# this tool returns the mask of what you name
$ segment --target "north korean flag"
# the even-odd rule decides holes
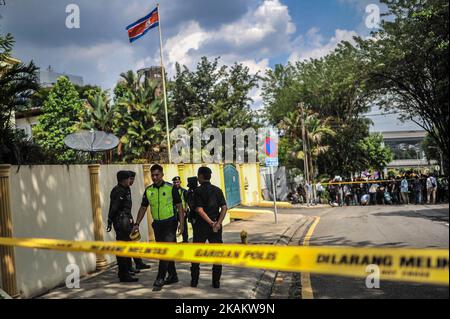
[[[142,37],[144,35],[151,29],[157,27],[159,24],[159,17],[158,8],[155,8],[151,13],[144,17],[129,25],[126,29],[128,32],[129,39],[131,43]]]

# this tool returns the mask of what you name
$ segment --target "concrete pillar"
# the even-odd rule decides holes
[[[91,198],[92,212],[93,216],[94,230],[94,237],[95,241],[104,241],[104,235],[101,205],[100,204],[100,194],[99,177],[100,165],[96,164],[92,165],[89,165],[90,182]],[[106,268],[108,264],[106,259],[104,255],[100,254],[96,254],[96,270],[102,270]]]
[[[225,179],[224,174],[224,164],[219,164],[220,176],[220,187],[226,199],[227,196],[226,193]]]
[[[239,177],[240,183],[240,188],[241,202],[243,206],[247,205],[247,200],[246,196],[245,183],[244,169],[243,164],[237,164],[238,168]]]
[[[263,201],[262,190],[261,176],[260,163],[256,163],[255,165],[257,172],[256,171],[257,176],[257,180],[258,194],[257,203]]]
[[[0,165],[0,237],[11,238],[13,234],[12,216],[10,198],[10,175],[11,165]],[[17,288],[15,262],[14,247],[8,246],[0,246],[0,269],[2,280],[2,289],[12,297],[15,298],[21,296]]]
[[[146,215],[148,227],[148,236],[149,242],[155,242],[155,237],[154,232],[152,226],[153,221],[152,216],[150,212],[150,207],[147,211]],[[143,164],[144,180],[144,184],[146,188],[152,184],[151,178],[151,174],[150,170],[151,166],[150,164]]]

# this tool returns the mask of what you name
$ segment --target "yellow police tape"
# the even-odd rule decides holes
[[[449,286],[449,251],[436,249],[370,248],[294,246],[195,244],[149,243],[114,242],[81,242],[61,240],[41,239],[0,238],[0,245],[63,251],[96,253],[132,257],[212,264],[219,264],[250,268],[268,269],[289,272],[304,272],[331,275],[359,277],[366,277],[372,274],[368,266],[373,265],[379,266],[380,280],[394,280],[445,285]]]

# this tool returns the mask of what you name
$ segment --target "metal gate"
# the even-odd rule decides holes
[[[241,203],[240,193],[239,174],[234,165],[226,165],[224,168],[224,172],[225,184],[227,204],[229,208],[237,206]]]

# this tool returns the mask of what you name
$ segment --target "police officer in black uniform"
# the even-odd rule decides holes
[[[152,267],[149,265],[145,264],[141,258],[133,258],[133,260],[135,264],[135,268],[131,268],[131,272],[137,273],[141,270],[149,269]],[[134,182],[136,174],[134,171],[128,171],[128,172],[130,176],[130,188],[134,183]]]
[[[210,183],[212,172],[208,167],[201,167],[198,171],[198,179],[200,186],[195,190],[194,195],[195,210],[198,215],[193,226],[194,234],[193,243],[204,243],[207,241],[212,244],[219,244],[223,243],[222,236],[222,224],[227,212],[227,206],[224,195],[221,189]],[[212,286],[217,289],[220,288],[220,280],[222,272],[222,265],[213,265]],[[197,287],[200,273],[200,265],[193,263],[191,269],[191,287]]]
[[[195,199],[194,197],[195,191],[198,187],[198,178],[196,177],[192,177],[188,178],[188,183],[187,185],[188,189],[186,193],[186,202],[187,206],[186,215],[187,223],[185,223],[186,227],[188,222],[189,224],[190,222],[192,226],[196,223],[197,214],[195,211]]]
[[[130,236],[133,226],[133,218],[131,213],[132,203],[130,185],[131,183],[129,171],[119,171],[117,174],[118,185],[113,188],[110,195],[110,207],[108,217],[108,221],[107,232],[111,232],[113,226],[116,233],[116,241],[130,241]],[[117,256],[118,270],[118,276],[121,282],[138,282],[137,278],[133,277],[134,273],[131,272],[131,267],[132,265],[131,258]]]

